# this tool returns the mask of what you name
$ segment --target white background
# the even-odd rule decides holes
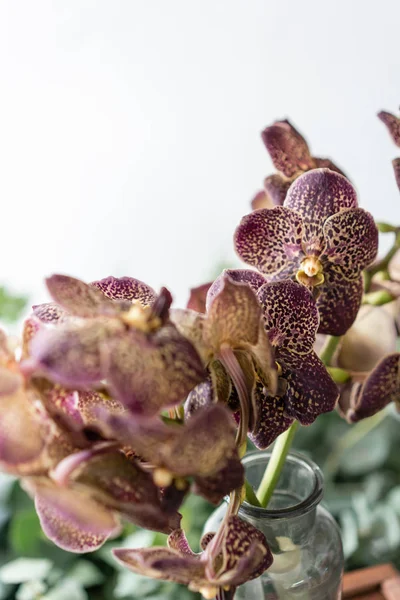
[[[7,0],[0,0],[0,176],[1,230],[0,281],[15,291],[28,292],[33,303],[46,298],[42,277],[59,271],[90,280],[110,275],[133,275],[155,286],[168,285],[180,304],[185,302],[188,288],[208,279],[217,264],[235,261],[231,235],[241,216],[249,211],[249,200],[272,168],[258,133],[276,118],[290,117],[307,138],[315,155],[331,156],[356,183],[362,205],[378,218],[400,222],[400,199],[389,164],[397,151],[375,114],[381,108],[396,111],[400,103],[400,1],[386,0],[285,1],[281,0]]]

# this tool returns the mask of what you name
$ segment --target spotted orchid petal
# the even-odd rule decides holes
[[[317,305],[320,317],[319,333],[339,336],[344,335],[354,322],[357,316],[361,304],[363,292],[363,281],[362,276],[350,281],[346,280],[339,269],[333,265],[324,270],[325,281],[319,288],[319,295],[317,299]]]
[[[250,269],[225,269],[219,277],[213,282],[208,291],[206,302],[206,309],[209,310],[213,300],[222,290],[225,284],[227,278],[236,283],[245,283],[255,292],[268,281],[266,279],[262,274]]]
[[[13,393],[0,395],[0,420],[1,424],[0,439],[0,463],[2,468],[8,472],[18,474],[34,472],[38,469],[41,456],[44,451],[47,437],[47,427],[34,407],[34,398],[20,385]]]
[[[137,525],[144,528],[167,533],[179,526],[181,516],[175,512],[171,514],[161,502],[158,489],[150,473],[143,470],[138,463],[128,459],[121,452],[111,451],[107,453],[97,455],[82,463],[76,474],[72,474],[76,481],[89,489],[92,497],[104,506],[118,513],[133,522]]]
[[[234,282],[228,275],[224,274],[219,291],[213,298],[209,306],[206,319],[203,328],[203,337],[206,343],[213,348],[216,355],[223,344],[227,345],[232,348],[242,348],[248,346],[253,346],[257,344],[259,333],[259,326],[261,318],[261,310],[255,294],[248,284]]]
[[[157,413],[162,408],[175,405],[183,402],[190,391],[207,376],[199,356],[193,345],[179,333],[175,326],[170,323],[148,334],[133,329],[114,339],[110,356],[110,368],[108,378],[108,383],[118,400],[131,411],[143,415],[149,416]]]
[[[60,323],[67,321],[70,317],[69,313],[62,308],[58,304],[54,303],[44,303],[46,304],[35,305],[32,307],[33,315],[43,323],[47,324]]]
[[[195,582],[198,590],[207,585],[207,580],[205,574],[205,566],[196,556],[192,556],[186,552],[180,552],[171,548],[157,547],[151,548],[131,549],[119,548],[113,550],[113,554],[117,561],[134,572],[149,577],[166,581],[173,581],[188,586]]]
[[[319,254],[324,247],[323,225],[328,218],[344,209],[356,208],[358,203],[355,190],[351,183],[342,175],[327,169],[314,169],[298,177],[290,187],[284,203],[284,207],[292,210],[301,215],[304,225],[304,232],[302,238],[305,254]]]
[[[397,158],[392,161],[395,177],[396,182],[399,189],[400,191],[400,158]]]
[[[397,117],[390,113],[385,111],[381,111],[378,115],[378,117],[386,126],[392,139],[397,146],[400,147],[400,118]]]
[[[291,125],[289,121],[285,120],[276,122],[271,126],[266,128],[262,133],[262,138],[265,145],[275,167],[279,171],[286,177],[291,178],[300,172],[312,169],[315,165],[314,161],[310,154],[309,148],[303,136]]]
[[[346,417],[348,421],[353,423],[372,416],[381,410],[391,402],[395,402],[399,407],[400,391],[400,353],[396,352],[382,359],[371,372],[363,384],[353,384],[350,399],[350,405],[346,411]]]
[[[109,362],[109,351],[107,343],[110,333],[109,324],[96,320],[92,320],[79,324],[69,324],[61,328],[41,330],[34,337],[30,345],[30,354],[35,366],[43,372],[52,380],[68,387],[79,388],[100,382],[107,373]]]
[[[152,288],[142,281],[129,277],[116,278],[112,276],[110,276],[101,280],[92,282],[89,286],[96,288],[102,292],[106,298],[113,300],[124,300],[131,301],[136,300],[143,306],[147,306],[153,304],[157,296],[156,292]]]
[[[187,305],[187,309],[193,310],[202,313],[206,313],[206,300],[207,294],[212,282],[209,282],[190,289],[190,296]]]
[[[328,218],[325,222],[323,228],[324,238],[326,243],[321,260],[325,257],[332,263],[338,266],[346,279],[354,279],[360,275],[363,269],[373,262],[376,257],[378,249],[378,231],[372,215],[359,207],[342,211]]]
[[[78,279],[68,276],[56,274],[46,279],[46,283],[53,300],[69,313],[78,317],[94,317],[100,314],[113,314],[117,311],[114,303],[95,287],[89,285]]]
[[[255,395],[257,406],[257,420],[253,429],[249,434],[250,439],[258,449],[266,449],[273,443],[278,436],[289,428],[295,419],[287,415],[285,411],[285,405],[284,398],[277,396],[270,396],[262,384],[258,384],[256,388]]]
[[[227,585],[239,586],[249,580],[259,577],[263,572],[271,566],[273,558],[264,534],[249,523],[244,521],[239,516],[231,516],[228,520],[224,533],[221,551],[220,564],[219,568],[216,574],[216,580]]]
[[[319,323],[318,310],[310,292],[305,287],[290,280],[286,280],[266,284],[259,289],[257,294],[263,310],[264,326],[272,346],[284,349],[302,356],[310,352],[315,342],[316,333]]]
[[[243,467],[235,449],[225,456],[225,465],[218,471],[214,474],[203,476],[195,476],[192,488],[193,493],[201,496],[212,504],[216,505],[220,504],[224,497],[234,490],[240,488],[244,482],[244,474]]]
[[[198,554],[193,553],[181,531],[173,532],[168,539],[169,548],[160,547],[140,549],[117,549],[113,551],[115,558],[125,566],[135,572],[158,579],[177,582],[188,586],[195,591],[215,590],[215,595],[218,591],[218,587],[226,587],[239,585],[262,574],[272,564],[272,555],[267,545],[265,536],[251,525],[243,521],[238,517],[234,516],[229,518],[224,533],[220,551],[214,560],[210,552],[213,537],[209,536],[208,548],[202,553]]]
[[[327,371],[323,363],[313,351],[305,355],[297,355],[282,349],[276,359],[282,367],[282,377],[286,382],[287,387],[281,398],[284,404],[286,416],[297,419],[303,425],[311,424],[320,414],[332,411],[335,407],[340,394],[337,386]]]
[[[294,272],[303,254],[302,244],[303,226],[302,217],[295,212],[284,207],[279,206],[272,209],[262,209],[254,212],[244,217],[236,230],[234,239],[236,251],[241,258],[248,264],[255,267],[266,274],[279,274],[282,278],[288,273]]]
[[[176,327],[180,334],[189,340],[196,349],[202,359],[204,364],[208,364],[212,357],[212,353],[203,338],[203,330],[205,319],[205,315],[196,311],[188,309],[172,309],[170,312],[170,320]]]
[[[351,372],[363,372],[372,370],[380,360],[389,354],[395,352],[397,339],[397,329],[392,315],[382,306],[371,306],[365,305],[360,308],[355,322],[342,339],[338,356],[338,366]]]
[[[108,510],[99,503],[91,498],[90,494],[85,490],[79,490],[59,487],[44,478],[37,481],[26,481],[25,485],[35,497],[35,507],[43,530],[47,537],[62,549],[76,553],[91,552],[97,549],[111,536],[116,536],[120,530],[119,521],[112,511]]]

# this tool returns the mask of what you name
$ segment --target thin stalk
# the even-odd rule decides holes
[[[260,508],[262,506],[253,488],[246,478],[245,483],[245,499],[248,503],[252,505]]]
[[[326,340],[325,344],[321,351],[320,356],[321,361],[327,366],[329,365],[334,355],[340,341],[342,337],[338,336],[328,336]]]
[[[298,422],[294,421],[290,428],[278,437],[273,447],[272,453],[265,472],[257,492],[258,499],[262,507],[266,508],[272,496],[279,478],[288,453],[290,449],[298,424]]]

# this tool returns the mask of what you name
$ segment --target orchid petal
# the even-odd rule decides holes
[[[115,300],[124,300],[131,301],[136,300],[143,306],[152,305],[157,296],[156,292],[149,286],[145,283],[135,278],[127,277],[116,278],[112,276],[110,276],[101,280],[92,282],[90,286],[99,289],[108,299]]]
[[[45,448],[47,430],[33,406],[33,398],[29,398],[27,392],[20,386],[13,394],[0,396],[0,419],[1,423],[0,440],[0,463],[5,470],[12,473],[26,473],[37,468],[36,464]]]
[[[98,321],[90,321],[83,324],[66,326],[52,330],[41,330],[33,339],[30,346],[30,351],[32,358],[43,371],[53,380],[66,386],[81,387],[101,381],[106,376],[109,360],[109,353],[107,343],[109,332],[104,324]]]
[[[255,293],[264,284],[267,282],[266,278],[261,274],[256,271],[248,269],[225,269],[219,277],[214,281],[210,287],[207,295],[206,304],[207,311],[208,311],[214,298],[220,293],[224,286],[227,279],[228,278],[236,283],[246,283]]]
[[[347,419],[353,423],[372,416],[381,410],[391,402],[399,403],[400,397],[400,353],[394,353],[382,359],[369,375],[362,387],[358,387],[357,392],[351,401],[352,407],[347,414]]]
[[[291,125],[289,121],[285,120],[276,122],[271,126],[266,128],[262,133],[262,139],[270,155],[275,168],[288,178],[292,177],[302,171],[312,169],[315,165],[314,161],[310,154],[309,148],[303,136]]]
[[[213,298],[209,306],[207,318],[203,327],[203,337],[206,343],[212,347],[217,354],[222,345],[226,344],[232,348],[238,348],[256,345],[259,334],[259,325],[261,317],[261,310],[255,294],[246,283],[237,283],[231,280],[228,275],[224,274],[219,292]]]
[[[54,303],[44,303],[46,304],[34,305],[32,308],[34,316],[42,322],[47,324],[52,323],[60,323],[64,322],[70,318],[69,313],[62,308],[58,304]]]
[[[307,288],[290,280],[286,280],[266,284],[259,289],[258,297],[262,307],[264,319],[264,326],[271,344],[280,348],[284,348],[299,355],[306,354],[311,351],[314,344],[319,321],[318,311],[311,295]]]
[[[207,293],[209,289],[213,282],[209,282],[190,289],[190,296],[187,305],[187,309],[193,310],[202,313],[206,313],[206,301]]]
[[[386,126],[392,139],[397,146],[400,147],[400,118],[397,117],[390,113],[385,111],[381,111],[378,115],[378,117]]]
[[[110,536],[114,536],[121,530],[117,519],[113,513],[91,498],[88,493],[47,484],[37,484],[34,486],[35,492],[35,507],[39,517],[42,528],[47,537],[62,549],[76,553],[91,552],[99,548]]]
[[[115,311],[115,304],[113,307],[113,302],[102,293],[94,287],[89,285],[78,279],[63,275],[56,274],[46,279],[48,289],[54,301],[69,313],[75,316],[82,317],[94,317],[101,313],[106,313],[113,314]]]
[[[363,292],[363,280],[361,275],[356,280],[349,281],[344,278],[340,271],[336,266],[333,265],[324,270],[325,281],[319,288],[319,295],[317,299],[317,305],[320,317],[319,333],[339,336],[344,335],[354,322],[357,316],[361,304]]]
[[[299,356],[283,350],[277,358],[282,367],[282,378],[286,380],[287,388],[282,398],[287,416],[295,418],[303,425],[311,424],[320,414],[331,411],[335,408],[339,395],[338,387],[328,373],[324,365],[317,355],[313,352],[303,356]]]
[[[257,420],[254,428],[249,434],[250,439],[258,449],[265,449],[269,447],[278,436],[289,428],[293,422],[293,417],[286,416],[284,399],[277,396],[270,396],[262,385],[258,383],[255,394],[257,406]]]
[[[392,163],[394,171],[396,183],[400,191],[400,158],[397,158],[392,161]]]
[[[378,231],[372,215],[359,207],[342,211],[328,218],[324,224],[323,229],[326,245],[322,255],[322,261],[325,255],[329,261],[339,267],[345,278],[354,279],[359,276],[362,270],[374,261],[378,250]]]
[[[284,203],[284,207],[292,210],[301,215],[304,225],[304,232],[302,240],[304,244],[306,254],[319,254],[324,248],[323,232],[323,225],[328,218],[344,209],[357,207],[357,198],[355,190],[349,181],[342,175],[327,169],[314,169],[298,177],[290,187]]]
[[[207,376],[200,358],[194,347],[187,339],[180,335],[178,331],[171,323],[148,335],[132,329],[115,339],[110,357],[110,369],[108,377],[108,381],[118,400],[133,412],[149,416],[156,413],[163,408],[182,403],[189,392]]]
[[[274,206],[282,206],[284,202],[289,188],[292,182],[292,179],[287,179],[279,174],[272,174],[274,175],[267,176],[264,180],[264,184],[265,192],[270,202]],[[269,208],[272,206],[265,206],[265,208]],[[259,208],[264,208],[263,206],[259,206]]]
[[[288,208],[279,206],[272,209],[262,209],[254,212],[244,217],[235,232],[235,247],[238,254],[246,263],[255,267],[266,274],[280,274],[282,278],[286,273],[292,273],[296,268],[303,253],[302,246],[303,224],[301,216]]]

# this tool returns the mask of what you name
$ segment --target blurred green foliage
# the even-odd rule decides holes
[[[9,293],[5,287],[0,286],[0,322],[2,321],[5,323],[11,323],[17,321],[20,317],[27,303],[27,297],[23,296],[16,296]]]

